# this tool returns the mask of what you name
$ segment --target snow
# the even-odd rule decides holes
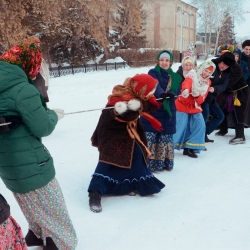
[[[120,62],[124,62],[124,61],[121,57],[117,57],[113,59],[108,59],[103,63],[115,63],[116,61],[116,63]]]
[[[250,129],[245,130],[246,144],[240,145],[229,145],[229,141],[234,135],[234,130],[229,130],[228,134],[223,137],[217,137],[213,134],[208,137],[215,140],[215,143],[206,143],[207,151],[203,152],[195,159],[182,155],[182,151],[175,151],[175,163],[173,171],[169,172],[165,171],[154,175],[167,185],[160,193],[146,197],[134,196],[102,197],[103,212],[96,214],[89,210],[87,189],[98,160],[98,150],[91,146],[90,139],[99,118],[101,110],[93,111],[67,115],[60,121],[51,135],[44,138],[43,142],[53,156],[56,170],[56,177],[60,183],[79,241],[76,250],[141,250],[164,249],[175,250],[250,250],[250,201],[249,197],[250,181],[249,153],[250,143]],[[50,99],[48,107],[64,109],[66,113],[94,109],[103,108],[114,85],[122,84],[125,78],[133,76],[138,73],[147,73],[151,67],[143,67],[141,68],[130,68],[108,71],[81,73],[50,79],[49,95]],[[25,235],[28,229],[28,225],[11,192],[0,181],[0,190],[10,204],[12,214],[21,226]],[[177,70],[179,64],[175,64],[172,69]],[[39,250],[39,246],[28,249]]]

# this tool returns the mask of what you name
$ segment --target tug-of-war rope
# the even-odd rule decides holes
[[[63,114],[66,115],[67,115],[79,113],[88,112],[100,110],[111,109],[115,107],[113,105],[112,107],[101,108],[86,110],[73,112]],[[159,99],[155,99],[157,100],[161,100],[164,98],[157,98]],[[165,98],[169,98],[171,97],[167,97]],[[177,97],[176,95],[175,97]]]
[[[111,107],[101,108],[86,110],[79,111],[66,113],[63,115],[68,115],[80,113],[95,111],[101,110],[110,109],[114,108],[114,106]],[[3,126],[11,124],[11,122],[7,122],[9,123],[4,123],[0,124],[0,126]],[[157,100],[161,100],[164,98],[157,98],[159,99],[155,99]],[[165,98],[169,98],[171,97],[167,97]],[[174,96],[177,97],[179,96]]]

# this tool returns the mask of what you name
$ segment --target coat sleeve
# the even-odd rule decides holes
[[[241,64],[244,74],[244,80],[247,80],[249,76],[249,70],[247,65],[248,64],[243,61],[242,62],[242,66]]]
[[[228,86],[229,77],[229,73],[227,73],[227,74],[223,80],[224,81],[220,84],[212,86],[214,87],[214,93],[220,93],[226,90]]]
[[[192,91],[192,79],[190,78],[185,78],[185,79],[182,83],[181,88],[181,92],[180,90],[181,94],[185,89],[188,89],[189,93],[193,92]],[[184,98],[180,93],[180,96],[178,98],[183,104],[191,102],[188,99],[190,98]]]
[[[30,84],[23,87],[19,92],[16,99],[15,105],[17,110],[22,118],[23,121],[32,133],[35,136],[39,138],[46,136],[52,133],[58,121],[58,117],[54,111],[49,109],[46,111],[42,104],[38,90]]]
[[[235,64],[235,66],[233,67],[229,77],[229,82],[228,86],[230,90],[234,85],[238,83],[238,82],[243,76],[243,71],[241,67],[239,66],[241,65]]]

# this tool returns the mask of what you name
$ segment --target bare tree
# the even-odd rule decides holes
[[[209,41],[205,40],[205,44],[208,45],[209,50],[211,46],[211,34],[216,33],[215,49],[214,53],[216,53],[216,49],[218,46],[218,41],[222,27],[227,21],[230,16],[234,16],[234,20],[239,22],[243,20],[243,17],[240,15],[234,15],[236,8],[238,13],[243,7],[243,0],[205,0],[207,1],[199,0],[191,0],[191,2],[194,6],[198,8],[198,12],[200,13],[199,20],[199,30],[204,32],[205,38],[209,37]]]

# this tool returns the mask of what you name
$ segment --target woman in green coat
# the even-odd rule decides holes
[[[55,177],[55,170],[52,157],[41,141],[41,137],[47,136],[53,132],[58,121],[64,114],[63,110],[51,110],[47,109],[44,101],[40,95],[38,90],[33,86],[33,80],[40,69],[41,61],[41,53],[39,44],[35,41],[28,44],[20,44],[13,47],[2,55],[0,61],[0,73],[1,77],[0,94],[0,176],[8,189],[12,191],[21,209],[29,224],[29,231],[25,238],[28,246],[43,246],[43,249],[50,250],[58,249],[63,250],[68,250],[75,249],[77,242],[75,231],[72,225],[60,187]]]

